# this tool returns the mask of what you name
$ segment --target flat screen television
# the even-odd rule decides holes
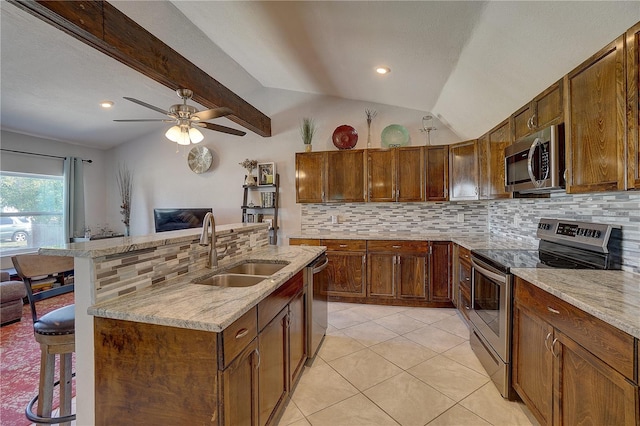
[[[193,228],[201,228],[203,225],[203,219],[207,212],[212,212],[212,208],[156,208],[154,211],[155,232],[160,232]]]

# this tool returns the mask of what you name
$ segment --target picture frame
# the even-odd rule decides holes
[[[261,186],[274,185],[275,181],[276,167],[274,162],[270,162],[266,163],[258,163],[257,167],[258,169],[258,185]]]

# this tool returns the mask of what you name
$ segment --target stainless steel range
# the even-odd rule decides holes
[[[471,250],[472,273],[470,321],[472,325],[470,341],[473,350],[503,396],[508,399],[516,397],[511,385],[512,292],[513,286],[513,276],[510,272],[510,268],[553,268],[576,269],[621,269],[621,226],[543,218],[538,223],[537,235],[539,242],[538,250],[519,250],[499,249]]]

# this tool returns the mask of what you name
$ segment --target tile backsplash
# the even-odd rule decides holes
[[[550,198],[534,199],[529,198],[485,201],[421,203],[356,203],[334,204],[301,204],[301,232],[409,232],[432,233],[441,231],[460,233],[471,233],[486,232],[525,241],[535,242],[536,225],[541,217],[559,218],[621,225],[623,238],[623,270],[640,272],[640,193],[630,192],[601,193],[573,195],[561,194],[552,194]]]

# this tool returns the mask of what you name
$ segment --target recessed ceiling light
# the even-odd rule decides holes
[[[377,67],[376,70],[377,73],[382,75],[387,74],[391,71],[390,68],[386,67]]]
[[[111,108],[114,104],[114,102],[110,101],[102,101],[101,103],[100,101],[100,106],[103,108],[107,109]]]

